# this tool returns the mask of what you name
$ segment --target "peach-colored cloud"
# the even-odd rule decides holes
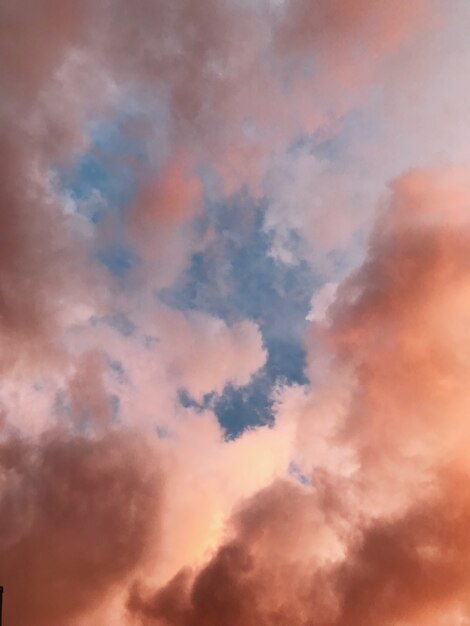
[[[272,626],[276,624],[349,626],[361,624],[421,624],[458,623],[458,615],[468,615],[468,503],[464,486],[470,477],[467,454],[470,433],[468,429],[469,397],[467,386],[470,369],[468,331],[470,266],[468,262],[469,228],[468,170],[414,170],[392,183],[390,200],[379,216],[364,264],[341,285],[325,321],[318,323],[310,341],[323,337],[323,351],[328,346],[330,372],[302,397],[291,397],[287,412],[297,412],[298,448],[306,458],[310,448],[309,484],[303,487],[279,480],[241,504],[228,527],[226,538],[205,566],[183,570],[155,593],[138,587],[130,595],[129,610],[144,624],[238,626],[249,624]],[[311,369],[321,362],[319,344],[311,346]],[[338,408],[324,430],[314,422],[327,420],[336,400]],[[327,448],[323,448],[313,437],[323,437]],[[278,412],[285,424],[281,397]]]
[[[68,356],[67,366],[55,380],[56,394],[61,388],[77,418],[93,413],[97,421],[96,426],[109,420],[112,395],[120,399],[119,419],[124,423],[152,430],[157,426],[172,432],[178,430],[176,414],[185,412],[178,401],[178,393],[183,390],[200,403],[205,394],[222,393],[226,385],[238,387],[248,384],[255,373],[264,366],[267,355],[259,328],[253,322],[245,320],[229,325],[220,319],[197,311],[182,312],[162,306],[156,307],[152,301],[148,308],[131,315],[130,320],[136,327],[128,337],[106,322],[78,324],[70,328],[64,337],[63,346]],[[47,393],[50,398],[54,388],[52,381]],[[20,428],[20,422],[13,416],[13,424]]]
[[[424,507],[417,506],[399,520],[378,522],[369,527],[348,552],[342,565],[310,563],[301,551],[316,541],[326,546],[328,535],[323,534],[319,510],[328,517],[327,532],[333,532],[337,503],[331,500],[332,511],[328,513],[328,505],[281,483],[262,493],[236,519],[237,534],[234,540],[222,546],[206,567],[194,578],[191,571],[183,570],[152,597],[145,599],[137,588],[130,596],[129,609],[140,617],[139,623],[194,626],[224,624],[231,626],[246,624],[273,625],[286,622],[295,626],[347,626],[402,623],[408,625],[448,623],[456,626],[468,608],[468,503],[465,495],[453,501],[454,487],[449,488],[452,496],[444,493]],[[295,545],[299,547],[300,557],[296,558]]]
[[[328,139],[342,115],[367,97],[369,84],[397,88],[410,78],[390,67],[397,51],[413,50],[414,36],[433,21],[435,4],[417,0],[403,4],[371,0],[267,3],[117,0],[102,4],[49,1],[6,2],[0,9],[0,60],[5,93],[0,145],[0,370],[2,374],[0,465],[0,574],[6,589],[5,618],[19,626],[128,623],[191,626],[329,626],[447,624],[468,613],[468,464],[470,259],[468,169],[414,170],[394,182],[371,238],[364,264],[339,287],[334,302],[318,314],[308,337],[310,386],[279,391],[276,425],[254,429],[229,442],[212,411],[181,407],[176,394],[183,387],[198,401],[207,393],[221,393],[226,384],[245,385],[268,357],[258,327],[249,320],[230,325],[208,315],[171,311],[155,305],[153,290],[172,283],[201,243],[191,226],[203,203],[201,168],[208,167],[221,177],[221,195],[232,193],[245,184],[261,195],[265,181],[273,207],[266,225],[282,237],[292,226],[322,250],[320,258],[348,244],[363,219],[355,191],[380,155],[346,172],[304,152],[300,165],[282,156],[300,134],[317,132]],[[125,225],[143,263],[134,273],[136,302],[88,270],[92,232],[70,208],[50,170],[85,146],[84,123],[114,97],[118,103],[139,100],[145,130],[160,122],[163,127],[145,137],[149,152],[161,166],[155,177],[136,176],[138,189]],[[93,315],[103,302],[127,310],[136,328],[127,336]],[[50,427],[68,418],[81,435]],[[112,218],[96,234],[103,238],[115,236]],[[290,460],[299,468],[289,475]]]
[[[399,455],[405,445],[411,452],[414,442],[424,447],[427,443],[444,454],[449,447],[455,451],[461,437],[467,434],[465,417],[469,408],[465,382],[468,374],[468,335],[465,329],[470,291],[468,249],[469,237],[467,171],[455,169],[443,172],[432,171],[416,171],[404,176],[392,185],[391,205],[379,219],[370,243],[369,254],[363,265],[340,289],[333,310],[329,338],[338,354],[355,369],[359,390],[354,401],[354,430],[376,451],[375,437],[383,450],[389,448]]]
[[[105,366],[104,357],[97,351],[86,352],[77,359],[75,371],[71,378],[69,385],[71,418],[79,428],[92,428],[99,431],[110,425],[113,417],[112,398],[106,391],[103,381]]]
[[[306,258],[322,273],[329,276],[332,270],[331,256],[336,252],[348,250],[353,247],[353,238],[361,226],[369,220],[371,212],[364,201],[367,196],[363,189],[358,192],[356,183],[359,171],[345,171],[343,163],[321,158],[313,154],[310,147],[306,146],[283,156],[272,168],[265,185],[265,191],[270,200],[264,226],[266,230],[274,235],[272,254],[286,263],[296,263],[301,258]],[[292,250],[292,232],[302,233],[301,241]]]
[[[131,434],[108,432],[105,438],[96,439],[59,432],[48,432],[36,443],[15,436],[0,443],[0,478],[1,502],[0,575],[7,590],[4,605],[5,620],[14,624],[61,625],[76,623],[75,619],[103,602],[111,594],[115,585],[126,580],[145,555],[147,541],[153,536],[158,524],[160,489],[158,462],[153,457],[155,451]]]
[[[397,7],[383,1],[377,3],[361,0],[350,3],[330,2],[310,3],[296,0],[282,3],[216,3],[210,0],[199,6],[184,0],[172,4],[171,11],[164,2],[138,2],[131,11],[126,3],[116,0],[113,4],[113,12],[105,16],[99,11],[96,16],[101,27],[101,59],[124,91],[138,92],[151,109],[159,101],[168,112],[165,121],[169,129],[170,144],[191,153],[195,159],[209,165],[220,174],[225,193],[231,193],[247,183],[255,193],[261,193],[262,182],[274,156],[285,151],[296,136],[325,129],[362,98],[356,88],[375,80],[381,64],[409,43],[415,33],[427,30],[435,15],[436,7],[419,0]]]
[[[63,3],[59,0],[43,0],[40,5],[27,0],[20,3],[8,2],[2,3],[0,20],[1,60],[1,69],[2,81],[10,94],[12,93],[25,105],[28,98],[37,96],[38,92],[50,78],[54,71],[58,69],[63,59],[64,52],[71,46],[80,45],[90,33],[90,23],[89,23],[91,3],[86,0],[78,5],[67,0]]]
[[[266,354],[259,329],[253,322],[243,321],[228,327],[223,321],[208,315],[197,312],[184,314],[166,309],[159,314],[159,321],[162,335],[161,342],[161,349],[171,376],[175,377],[181,387],[186,389],[191,395],[200,400],[204,394],[212,391],[221,392],[226,384],[231,383],[235,386],[247,385],[253,374],[265,364]]]
[[[149,288],[159,288],[171,284],[189,263],[190,254],[204,243],[198,241],[193,228],[193,220],[202,213],[203,205],[202,185],[199,179],[191,170],[191,162],[187,159],[173,155],[161,168],[156,175],[138,173],[139,188],[135,199],[128,211],[126,226],[130,240],[144,261],[134,273],[136,280],[149,284]],[[101,230],[106,239],[111,241],[120,227],[112,218],[106,222]]]
[[[144,230],[152,225],[152,220],[158,222],[169,223],[181,221],[189,214],[196,213],[201,203],[201,185],[197,178],[189,176],[183,172],[181,166],[175,162],[166,166],[159,175],[155,185],[147,190],[142,191],[142,197],[138,200],[136,208],[131,218],[136,222],[136,228]]]

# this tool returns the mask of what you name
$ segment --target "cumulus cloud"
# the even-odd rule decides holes
[[[266,356],[259,330],[253,322],[244,321],[229,327],[219,319],[200,313],[194,313],[185,315],[167,310],[162,313],[160,317],[163,328],[162,350],[171,374],[175,376],[178,384],[197,399],[202,400],[203,395],[212,391],[221,392],[226,385],[230,383],[236,386],[246,385],[253,374],[265,364]],[[164,337],[172,337],[171,342],[167,341]]]
[[[4,95],[0,109],[0,581],[5,587],[5,621],[21,625],[271,626],[456,625],[470,617],[467,532],[470,508],[465,492],[468,475],[470,241],[468,167],[442,166],[441,152],[453,153],[455,130],[440,122],[446,99],[421,107],[441,89],[433,75],[453,67],[468,36],[440,0],[392,3],[387,0],[254,2],[205,0],[88,2],[7,0],[0,9],[0,70]],[[230,293],[223,266],[233,246],[240,250],[248,231],[262,234],[265,274],[255,282],[248,262],[234,307],[225,318],[201,310],[174,309],[162,303],[174,283],[212,239],[209,215],[239,191],[258,198],[266,221],[234,226],[221,210],[217,226],[226,241],[214,255],[221,295]],[[273,269],[278,263],[294,278],[292,291],[276,285],[276,339],[306,333],[299,347],[306,385],[281,384],[267,391],[274,420],[228,440],[209,399],[251,384],[272,356],[265,320],[268,303],[244,307],[243,299],[270,292]],[[98,187],[100,172],[82,167],[90,155],[99,159],[100,124],[122,118],[119,139],[102,167],[115,179],[114,163],[123,159],[130,180],[113,195]],[[292,334],[288,294],[305,289],[295,277],[301,270],[319,287]],[[101,251],[109,245],[124,250],[123,272],[103,262]],[[451,0],[458,16],[467,15],[462,1]],[[460,105],[451,105],[452,116],[465,120]],[[91,191],[83,200],[78,190],[84,179]],[[453,76],[466,76],[463,62]],[[460,145],[455,155],[469,157]]]
[[[356,464],[345,474],[315,455],[317,442],[309,440],[309,425],[322,417],[318,410],[318,390],[297,421],[298,437],[312,447],[311,486],[302,488],[283,481],[274,483],[244,503],[232,519],[231,535],[200,571],[183,570],[155,595],[134,591],[128,604],[144,624],[327,624],[423,623],[435,623],[449,612],[466,609],[468,547],[464,529],[469,519],[466,498],[459,495],[461,486],[468,478],[467,446],[468,368],[465,322],[468,316],[468,194],[465,171],[413,171],[392,183],[390,204],[379,218],[370,241],[368,256],[361,267],[341,285],[322,330],[333,359],[332,370],[345,369],[352,388],[329,435],[329,453],[334,456],[342,446],[349,447]],[[317,344],[312,344],[312,368]]]
[[[326,524],[322,518],[329,509],[327,504],[280,483],[258,496],[255,503],[237,519],[237,538],[223,546],[194,580],[190,571],[182,571],[154,596],[145,599],[134,589],[129,601],[129,608],[139,615],[141,624],[225,624],[229,625],[290,623],[295,625],[326,624],[337,626],[383,623],[419,624],[459,623],[467,608],[468,570],[468,541],[465,530],[468,520],[468,504],[460,499],[457,505],[445,495],[423,507],[416,507],[399,520],[378,522],[362,533],[361,539],[348,550],[347,557],[341,565],[321,561],[318,554],[312,563],[306,559],[305,548],[320,543],[326,550],[338,512],[329,512]],[[289,555],[296,556],[296,545],[299,550],[298,560],[289,561]],[[330,505],[335,508],[334,496],[330,495]]]
[[[47,182],[56,163],[85,145],[84,121],[103,112],[104,107],[134,94],[149,103],[141,122],[149,129],[147,141],[152,142],[152,102],[160,101],[167,112],[167,138],[156,152],[168,162],[153,185],[144,177],[129,223],[146,243],[144,248],[160,251],[150,273],[161,276],[158,287],[172,280],[182,268],[195,244],[188,225],[200,205],[200,183],[192,174],[181,170],[179,155],[187,153],[191,164],[209,165],[221,174],[226,189],[231,191],[255,178],[260,184],[272,153],[286,146],[308,123],[310,108],[322,108],[314,96],[305,111],[297,111],[297,98],[288,98],[284,92],[285,62],[299,45],[308,54],[315,54],[329,41],[359,42],[369,23],[376,24],[366,57],[374,57],[383,43],[385,51],[398,44],[419,19],[421,2],[410,3],[405,12],[366,2],[352,4],[346,13],[335,3],[310,9],[302,2],[285,3],[281,9],[234,3],[209,3],[196,7],[185,0],[167,7],[167,3],[139,1],[131,10],[126,3],[116,1],[97,7],[93,3],[70,4],[48,0],[39,6],[29,2],[4,4],[2,11],[3,81],[8,97],[1,103],[5,118],[2,153],[4,155],[2,214],[2,311],[5,325],[32,333],[36,327],[51,324],[57,308],[66,301],[85,298],[75,276],[71,277],[78,262],[86,265],[80,254],[88,255],[72,217],[64,218],[62,196]],[[334,56],[335,44],[327,44],[328,56]],[[156,222],[147,227],[151,215]],[[315,118],[324,119],[324,111]]]
[[[1,502],[0,527],[1,577],[7,587],[4,619],[20,624],[73,624],[74,620],[102,603],[113,590],[129,577],[134,569],[145,556],[148,540],[156,542],[160,501],[160,479],[155,450],[133,435],[114,432],[97,439],[52,430],[35,442],[14,435],[2,441],[0,448]]]

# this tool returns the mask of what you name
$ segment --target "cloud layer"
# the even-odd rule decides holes
[[[129,604],[145,624],[327,624],[338,625],[407,623],[444,623],[454,611],[466,611],[468,584],[468,543],[465,530],[468,523],[468,504],[461,490],[469,476],[466,450],[468,443],[468,347],[464,328],[468,315],[469,268],[467,258],[469,240],[467,174],[462,170],[411,172],[392,184],[389,207],[381,214],[372,235],[366,260],[341,286],[327,319],[313,333],[321,333],[333,360],[330,375],[332,379],[345,367],[350,389],[329,443],[332,456],[336,448],[349,447],[354,463],[347,476],[315,458],[316,441],[309,436],[312,422],[322,418],[315,403],[322,390],[311,394],[309,411],[298,412],[297,425],[303,456],[311,443],[311,489],[278,480],[242,505],[231,521],[232,536],[199,572],[181,571],[169,584],[147,599],[133,593]],[[312,343],[312,369],[316,366],[317,341]],[[290,404],[288,420],[296,406]]]
[[[469,8],[462,0],[413,0],[403,5],[383,0],[190,1],[16,2],[6,0],[0,10],[0,298],[0,583],[5,586],[4,621],[21,626],[370,626],[458,626],[470,621],[468,461],[470,349],[470,204],[466,98]]]

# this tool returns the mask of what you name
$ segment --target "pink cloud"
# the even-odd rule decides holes
[[[69,624],[101,603],[113,592],[113,588],[129,576],[145,555],[147,541],[152,537],[158,521],[160,496],[160,480],[148,446],[130,434],[108,433],[105,438],[95,440],[58,431],[49,433],[36,443],[14,437],[0,444],[1,507],[0,574],[7,587],[4,606],[5,619],[17,623],[47,625],[52,623]]]
[[[296,163],[285,155],[299,135],[318,132],[326,139],[335,134],[343,114],[369,98],[371,85],[389,95],[429,71],[420,38],[434,23],[435,5],[416,0],[402,6],[383,0],[265,3],[112,1],[105,6],[49,0],[6,4],[0,9],[0,58],[5,93],[0,151],[0,369],[2,376],[0,415],[0,582],[6,586],[5,618],[13,624],[156,624],[168,626],[321,626],[447,624],[468,607],[468,420],[470,259],[468,169],[413,169],[390,184],[362,264],[336,289],[317,294],[315,319],[307,335],[309,385],[277,391],[275,425],[246,431],[236,441],[227,441],[213,411],[181,407],[177,396],[181,388],[200,402],[205,394],[248,384],[268,358],[259,327],[248,319],[231,324],[201,312],[181,313],[155,304],[154,291],[171,284],[203,244],[192,225],[204,207],[201,168],[208,167],[221,177],[212,190],[215,200],[247,185],[254,194],[271,193],[266,228],[275,230],[278,259],[291,227],[304,236],[304,257],[321,268],[328,254],[348,247],[358,229],[367,227],[370,206],[386,175],[404,161],[381,163],[394,138],[377,147],[340,157],[333,166],[305,150]],[[91,265],[93,235],[104,243],[116,236],[116,215],[92,233],[60,189],[52,169],[86,148],[85,124],[109,105],[135,100],[144,112],[136,125],[160,167],[153,176],[139,170],[137,194],[123,225],[142,259],[129,292]],[[136,328],[126,336],[108,323],[114,309],[125,310]],[[389,102],[398,138],[415,130]],[[409,50],[420,52],[409,73],[397,67]],[[162,108],[165,128],[153,131],[156,104]],[[425,135],[432,135],[440,115],[428,113]],[[112,398],[119,399],[119,414],[114,427]]]
[[[288,413],[297,412],[296,425],[304,455],[322,452],[308,425],[326,419],[336,400],[340,408],[329,430],[324,431],[331,457],[312,456],[311,487],[302,487],[278,480],[237,507],[227,531],[227,538],[203,567],[183,570],[155,593],[137,589],[130,596],[129,609],[145,624],[248,624],[331,624],[335,626],[401,622],[408,624],[433,623],[467,609],[468,500],[462,495],[462,482],[468,481],[468,394],[466,390],[469,371],[467,327],[470,268],[467,254],[469,239],[467,170],[411,171],[392,184],[390,202],[378,219],[364,264],[340,286],[326,323],[315,332],[323,333],[330,350],[330,379],[305,397],[302,415],[291,401]],[[353,455],[346,475],[342,463],[330,462],[343,448]],[[328,395],[330,381],[340,380],[342,371],[349,390],[341,396],[341,386]],[[320,413],[322,392],[326,402],[326,416]],[[319,353],[311,346],[312,369]]]
[[[253,374],[265,364],[266,354],[259,329],[252,321],[242,321],[229,327],[223,321],[205,314],[194,312],[187,315],[164,309],[159,315],[159,322],[163,335],[161,350],[170,372],[189,393],[201,401],[203,394],[213,391],[220,393],[227,384],[231,383],[236,386],[248,384]]]

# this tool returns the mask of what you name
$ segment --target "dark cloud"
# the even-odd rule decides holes
[[[141,624],[173,626],[280,626],[287,623],[293,626],[357,626],[430,623],[459,604],[465,610],[469,583],[469,539],[466,530],[470,521],[469,498],[461,498],[459,491],[469,478],[446,475],[439,496],[424,505],[418,505],[396,520],[385,520],[372,524],[356,534],[343,565],[318,567],[318,563],[292,559],[292,544],[302,540],[306,551],[319,528],[313,524],[309,527],[302,523],[320,503],[310,495],[302,494],[290,485],[275,485],[256,497],[237,520],[237,537],[220,548],[210,562],[195,576],[184,570],[155,594],[148,597],[135,591],[129,602],[129,609],[139,617]]]
[[[102,603],[115,584],[126,580],[143,557],[150,540],[154,545],[160,505],[160,477],[155,468],[158,464],[148,447],[130,434],[110,433],[98,439],[52,431],[35,443],[13,436],[0,444],[0,579],[5,588],[5,622],[21,626],[62,624],[72,624],[74,618]]]

